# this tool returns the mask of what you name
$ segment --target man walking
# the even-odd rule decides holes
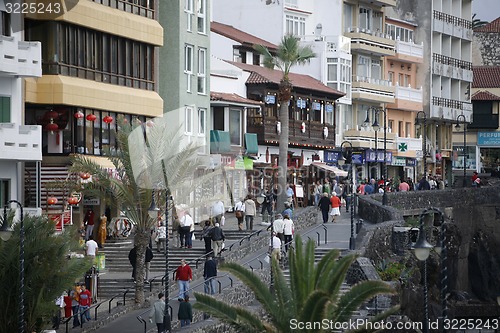
[[[189,286],[190,281],[192,281],[192,271],[190,267],[186,262],[184,258],[181,261],[181,265],[176,269],[175,274],[175,279],[178,283],[179,291],[178,301],[182,302],[188,294]]]
[[[86,286],[83,282],[81,285],[81,291],[79,301],[79,312],[80,310],[82,325],[85,321],[85,320],[89,321],[91,320],[90,313],[89,309],[92,301],[90,291],[86,289]]]
[[[221,227],[220,229],[219,223],[216,223],[214,227],[211,231],[212,247],[214,254],[216,258],[221,252],[223,248],[223,244],[225,240],[225,236],[223,231]]]
[[[209,255],[204,265],[204,272],[203,274],[205,281],[204,289],[205,293],[210,294],[214,294],[215,292],[215,278],[217,275],[217,264],[211,255]]]
[[[158,295],[158,299],[153,305],[150,312],[149,317],[150,322],[152,323],[154,317],[154,322],[156,323],[157,327],[158,333],[164,333],[165,331],[164,317],[165,311],[165,304],[164,295],[161,291]]]

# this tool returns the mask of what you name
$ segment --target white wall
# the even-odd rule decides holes
[[[233,46],[241,46],[241,43],[238,42],[214,32],[210,32],[210,45],[211,43],[210,50],[211,56],[218,57],[216,58],[233,61]]]
[[[247,96],[245,84],[249,74],[241,69],[215,57],[211,57],[211,74],[210,78],[211,84],[211,90],[215,92],[234,93],[246,98]]]
[[[10,198],[8,199],[15,199],[20,200],[21,198],[22,197],[18,197],[18,193],[17,172],[17,162],[9,161],[4,161],[0,160],[0,179],[9,179],[10,181]]]

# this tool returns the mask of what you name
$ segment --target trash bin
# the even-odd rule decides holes
[[[96,264],[97,270],[99,270],[100,271],[105,269],[105,254],[103,253],[98,253],[96,256]]]

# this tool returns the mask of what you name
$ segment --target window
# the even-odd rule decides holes
[[[10,198],[10,180],[8,179],[0,179],[0,202],[2,205],[3,206],[7,205],[7,203]]]
[[[204,108],[199,108],[198,111],[198,134],[203,135],[205,134],[206,130],[206,109]]]
[[[390,85],[394,85],[394,72],[390,71],[388,73],[388,81],[392,84]]]
[[[344,32],[351,32],[351,28],[353,27],[353,11],[354,13],[353,5],[346,3],[345,2],[343,7],[344,9],[344,16],[343,14],[344,23],[343,21]]]
[[[155,5],[155,0],[91,0],[97,3],[116,9],[142,16],[150,18],[154,18],[155,10],[154,11]]]
[[[380,60],[377,60],[371,59],[371,78],[377,79],[381,79],[381,67]]]
[[[186,78],[186,90],[191,93],[191,81],[193,73],[193,46],[191,45],[186,44],[185,47],[185,52],[184,59],[185,57],[184,71]]]
[[[359,57],[358,55],[357,73],[357,77],[358,76],[365,78],[369,77],[369,68],[370,58],[363,56],[360,55]]]
[[[1,11],[1,34],[4,36],[11,36],[11,17],[10,13],[4,12],[6,11]]]
[[[413,123],[409,122],[405,122],[405,133],[404,133],[406,137],[410,137],[411,133],[411,124]]]
[[[401,27],[391,24],[385,24],[385,30],[386,34],[390,35],[392,40],[398,40],[406,42],[412,42],[413,40],[413,30]]]
[[[204,48],[199,48],[198,53],[198,67],[197,80],[198,78],[197,92],[200,94],[206,94],[206,49]]]
[[[327,58],[327,86],[340,91],[346,93],[346,98],[351,98],[351,83],[352,79],[351,70],[351,61],[346,59],[338,58]]]
[[[410,87],[411,77],[410,75],[406,74],[404,76],[404,82],[403,86],[406,87]]]
[[[367,30],[371,29],[372,25],[372,10],[367,8],[360,7],[359,10],[359,21],[358,19],[359,24],[359,28],[366,30]]]
[[[305,35],[305,17],[294,15],[287,14],[286,17],[286,28],[285,30],[286,34],[290,35],[301,36]]]
[[[194,5],[193,1],[195,0],[185,0],[185,8],[184,10],[186,14],[186,19],[187,25],[186,27],[187,31],[192,31],[193,20],[194,12]]]
[[[204,0],[198,0],[198,9],[197,16],[198,16],[197,20],[198,24],[197,29],[198,29],[198,33],[205,34],[206,34],[206,1]]]
[[[231,143],[233,145],[237,145],[241,146],[242,142],[241,141],[241,110],[239,109],[230,109],[229,114],[229,128]]]
[[[398,121],[398,135],[399,137],[403,137],[405,136],[404,134],[403,121]]]
[[[191,107],[185,107],[185,122],[184,120],[185,126],[185,134],[192,134],[193,130],[192,126],[193,124],[193,108]]]
[[[0,98],[0,123],[10,123],[11,121],[11,112],[10,97],[6,97],[2,96]]]

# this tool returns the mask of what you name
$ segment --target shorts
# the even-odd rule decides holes
[[[341,214],[340,215],[340,211],[339,207],[335,207],[337,208],[332,208],[330,212],[330,216],[340,216]]]

